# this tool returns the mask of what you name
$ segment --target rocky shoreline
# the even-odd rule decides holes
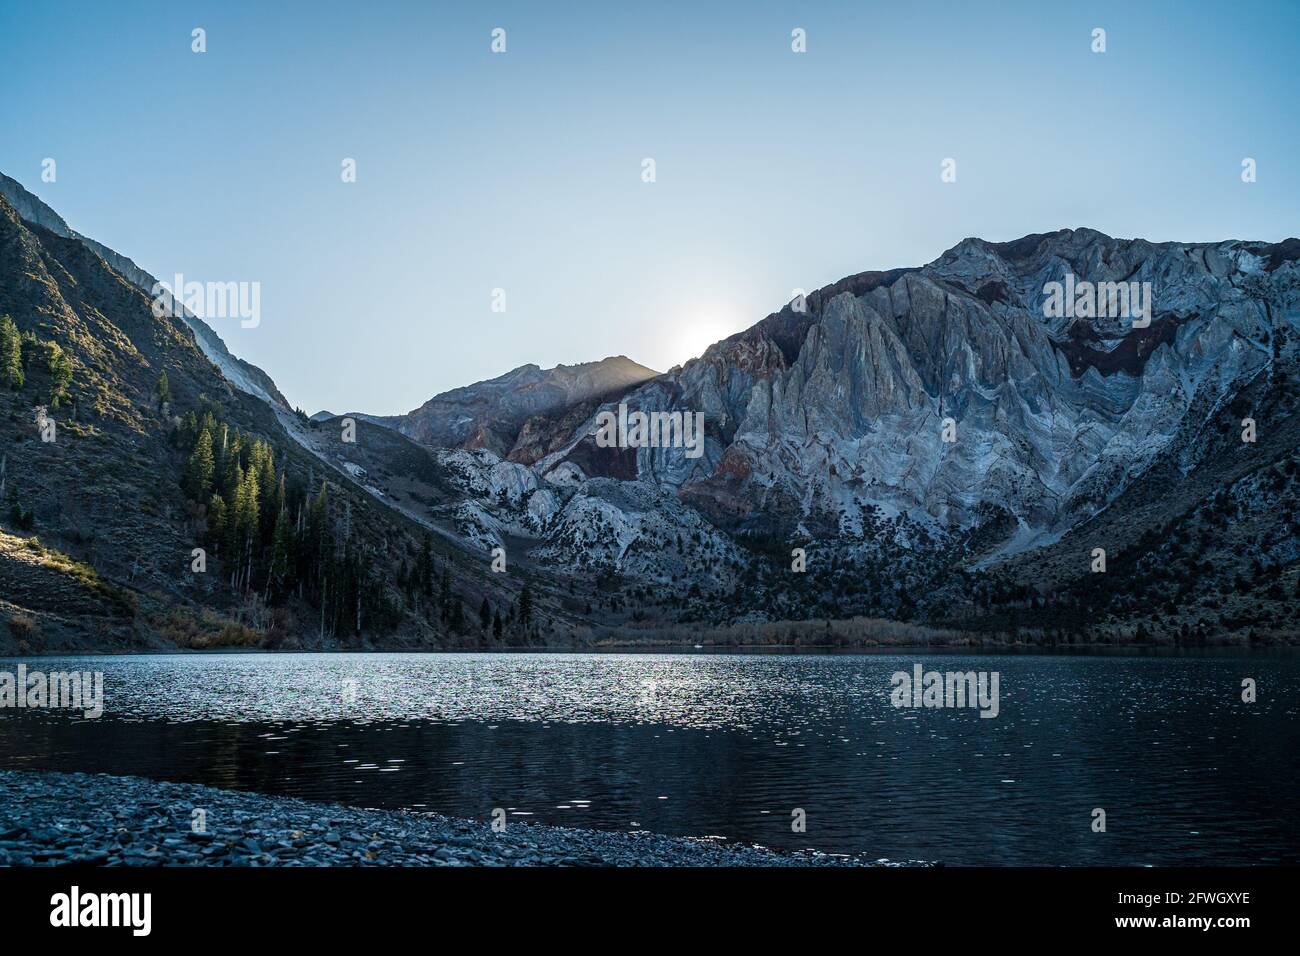
[[[802,852],[790,853],[640,832],[623,833],[564,828],[511,822],[498,834],[487,823],[432,814],[357,808],[183,784],[100,774],[0,771],[0,865],[211,866],[850,866],[892,865],[883,861]]]

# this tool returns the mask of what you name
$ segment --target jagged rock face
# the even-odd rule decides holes
[[[622,392],[659,374],[620,355],[591,363],[543,369],[533,364],[522,366],[497,378],[439,394],[407,415],[382,419],[383,423],[422,443],[437,447],[487,448],[505,457],[521,439],[525,446],[536,441],[537,422],[531,431],[525,431],[530,421],[599,396]]]
[[[569,563],[577,570],[614,568],[642,583],[664,584],[681,580],[733,585],[732,567],[738,551],[730,540],[664,488],[644,482],[622,482],[599,478],[586,482],[551,519],[545,544],[534,550],[534,556],[543,561]]]
[[[667,485],[719,522],[834,528],[867,503],[943,530],[971,525],[991,508],[1005,510],[1020,526],[1015,547],[1053,539],[1110,501],[1153,461],[1196,409],[1213,408],[1269,365],[1278,330],[1293,330],[1300,318],[1298,243],[1159,244],[1115,239],[1082,228],[1000,244],[967,239],[924,268],[853,277],[809,297],[805,313],[789,307],[626,396],[630,409],[703,411],[709,437],[703,457],[691,461],[679,448],[594,449],[594,416],[568,446],[538,462],[540,470],[578,467],[584,475],[630,478]],[[1149,282],[1152,294],[1151,324],[1136,329],[1130,316],[1072,318],[1045,314],[1045,284],[1064,281],[1068,272],[1078,282]],[[944,441],[944,419],[955,423],[956,442]]]

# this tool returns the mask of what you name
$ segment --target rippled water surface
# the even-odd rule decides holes
[[[557,654],[171,655],[24,660],[29,669],[104,671],[105,716],[91,721],[64,712],[0,710],[0,767],[132,774],[377,807],[423,809],[486,820],[496,806],[520,820],[611,829],[637,829],[898,860],[936,860],[954,864],[1294,863],[1300,860],[1300,660],[1290,653],[1209,653],[1183,656]],[[891,675],[918,662],[934,670],[999,672],[999,715],[983,720],[976,709],[900,709],[890,705]],[[1242,702],[1241,681],[1258,681],[1258,701]],[[806,811],[807,832],[791,832],[793,809]],[[1094,808],[1106,810],[1106,833],[1091,831]],[[18,660],[0,660],[0,670],[15,671]]]

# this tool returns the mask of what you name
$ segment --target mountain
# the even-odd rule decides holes
[[[424,648],[701,642],[765,643],[1295,640],[1300,597],[1300,387],[1296,347],[1300,308],[1300,242],[1150,243],[1077,228],[1000,243],[968,238],[925,266],[853,275],[791,304],[663,375],[621,357],[545,370],[533,365],[437,396],[406,416],[294,412],[267,374],[232,355],[211,328],[192,315],[155,317],[149,305],[153,279],[121,255],[81,235],[13,180],[0,179],[0,317],[0,409],[0,650],[44,651],[148,646],[387,647]],[[702,442],[645,446],[603,439],[638,413],[702,421]],[[208,570],[192,571],[194,548],[206,550]],[[57,425],[57,441],[43,441],[42,421]]]
[[[533,424],[546,453],[524,457],[490,446],[453,462],[465,475],[456,531],[489,547],[516,536],[555,573],[622,577],[629,590],[668,592],[678,598],[638,597],[644,619],[720,623],[739,618],[885,616],[967,629],[1023,630],[1041,639],[1150,635],[1170,640],[1223,634],[1291,635],[1296,601],[1296,367],[1300,242],[1150,243],[1077,228],[1000,244],[969,238],[924,267],[858,274],[827,287],[708,349],[702,357],[608,400]],[[618,404],[647,413],[703,412],[706,441],[698,458],[681,447],[600,447],[597,416]],[[1135,306],[1148,291],[1146,317],[1047,307],[1050,284],[1082,289],[1105,283],[1133,284]],[[792,547],[806,549],[809,573],[790,573]],[[1092,572],[1094,547],[1108,551],[1108,571]],[[1255,421],[1255,441],[1241,441],[1246,418]]]
[[[703,410],[710,437],[705,456],[691,463],[679,449],[642,449],[636,456],[635,477],[667,483],[722,522],[838,533],[858,529],[857,510],[866,504],[941,530],[968,525],[992,507],[1017,523],[1016,548],[1051,539],[1104,507],[1170,443],[1182,427],[1271,367],[1293,324],[1295,267],[1286,250],[1260,244],[1176,245],[1114,240],[1090,230],[1075,230],[1003,244],[966,240],[935,262],[914,271],[860,276],[814,295],[806,312],[783,310],[628,397],[630,407]],[[1042,288],[1070,273],[1082,281],[1152,282],[1157,308],[1148,328],[1132,328],[1128,319],[1044,318]],[[582,452],[588,474],[612,473],[617,455],[597,452],[586,437],[542,466],[552,470]],[[953,418],[958,441],[944,443],[941,422]]]
[[[0,202],[0,598],[0,653],[143,647],[448,647],[544,641],[558,621],[554,600],[530,593],[525,575],[490,575],[486,562],[377,497],[347,464],[344,441],[321,442],[305,416],[293,413],[265,374],[228,354],[217,336],[191,316],[154,315],[147,278],[125,258],[73,232],[53,211],[7,180]],[[418,457],[429,452],[391,432],[364,425],[407,445]],[[490,626],[493,614],[504,620],[495,636]]]
[[[72,230],[58,214],[12,178],[0,173],[0,194],[23,220],[43,227],[58,236],[79,242],[105,261],[114,271],[151,297],[157,280],[139,267],[130,259],[99,243]],[[232,355],[218,334],[187,308],[181,307],[182,319],[194,333],[195,341],[208,359],[220,368],[227,380],[242,390],[287,409],[288,403],[269,376],[260,369]]]
[[[521,366],[499,377],[441,393],[407,414],[377,420],[424,444],[440,447],[485,448],[509,458],[529,425],[558,410],[599,398],[613,398],[660,374],[621,355],[594,362],[544,369],[532,364]]]

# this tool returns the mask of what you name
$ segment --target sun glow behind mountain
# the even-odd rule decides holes
[[[671,348],[660,368],[683,364],[691,359],[701,357],[709,346],[747,328],[755,319],[746,320],[738,314],[732,314],[737,310],[718,307],[705,307],[687,313],[680,321],[671,340]]]

